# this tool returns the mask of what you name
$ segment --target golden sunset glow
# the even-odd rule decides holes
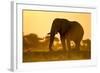
[[[39,37],[43,37],[47,35],[48,32],[49,34],[51,27],[52,23],[55,18],[62,18],[67,19],[71,21],[75,21],[79,22],[82,26],[84,30],[84,34],[83,39],[87,39],[87,38],[91,39],[91,14],[89,13],[83,13],[69,12],[60,12],[46,11],[37,11],[27,10],[23,10],[23,31],[24,35],[31,34],[29,33],[34,33],[38,35]]]
[[[70,60],[80,60],[91,59],[91,13],[79,12],[71,12],[51,11],[44,11],[28,10],[23,10],[22,16],[23,32],[23,62],[32,62],[49,61],[53,61]],[[73,40],[69,41],[69,43],[68,45],[68,41],[65,41],[66,46],[64,48],[63,44],[64,45],[62,40],[59,40],[59,34],[55,35],[57,36],[55,37],[54,38],[53,44],[50,49],[50,39],[52,40],[50,35],[46,35],[50,32],[52,24],[55,18],[59,18],[66,19],[70,21],[76,21],[82,25],[84,32],[83,39],[81,40],[77,37],[81,42],[79,42],[80,44],[77,43]],[[75,36],[79,36],[77,35],[80,33],[76,32],[74,34]],[[81,33],[81,30],[77,30]],[[61,29],[63,29],[62,27]],[[66,39],[68,40],[68,38]],[[70,48],[69,46],[70,44]]]

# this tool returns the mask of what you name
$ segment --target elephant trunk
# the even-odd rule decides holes
[[[57,32],[57,30],[55,24],[53,23],[51,30],[52,31],[48,34],[50,34],[50,38],[49,49],[52,50],[52,47],[55,35]]]
[[[49,49],[52,50],[52,47],[54,39],[55,34],[54,33],[50,33],[50,38]]]
[[[52,50],[53,41],[54,41],[55,34],[57,34],[59,27],[57,23],[56,24],[56,20],[54,20],[52,24],[51,31],[49,34],[50,34],[50,38],[49,49]]]

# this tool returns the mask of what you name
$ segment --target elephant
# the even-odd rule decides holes
[[[79,22],[75,21],[69,21],[68,19],[60,18],[55,18],[53,21],[50,32],[49,35],[50,33],[50,37],[49,48],[51,52],[53,50],[52,47],[55,35],[58,33],[60,34],[60,38],[63,49],[64,50],[66,51],[66,43],[65,43],[67,40],[67,45],[69,52],[71,48],[70,44],[71,46],[70,41],[73,41],[75,44],[75,48],[78,50],[80,50],[80,43],[83,38],[84,32],[83,28]]]

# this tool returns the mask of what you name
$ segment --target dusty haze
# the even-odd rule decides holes
[[[30,34],[31,33],[35,33],[36,34],[40,37],[44,37],[48,34],[46,33],[49,33],[51,28],[52,23],[55,18],[63,18],[67,19],[71,21],[75,21],[79,22],[82,26],[84,30],[84,34],[83,39],[89,39],[87,38],[91,39],[91,14],[89,13],[80,13],[76,12],[78,13],[74,12],[60,12],[46,11],[37,11],[27,10],[23,10],[23,31],[24,35]]]

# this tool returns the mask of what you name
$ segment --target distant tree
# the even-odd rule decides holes
[[[43,38],[45,39],[41,39],[44,41],[40,42],[43,47],[49,48],[50,35],[47,35]],[[56,43],[60,41],[59,40],[56,36],[54,39]]]
[[[91,49],[91,40],[90,39],[87,39],[82,41],[83,43],[83,47],[84,45],[87,49]]]
[[[26,48],[34,47],[34,48],[38,46],[39,44],[39,39],[41,38],[37,38],[39,37],[35,34],[31,33],[32,34],[26,35],[23,37],[23,47]]]
[[[23,37],[23,48],[29,48],[30,47],[30,43],[27,38],[28,37]]]

